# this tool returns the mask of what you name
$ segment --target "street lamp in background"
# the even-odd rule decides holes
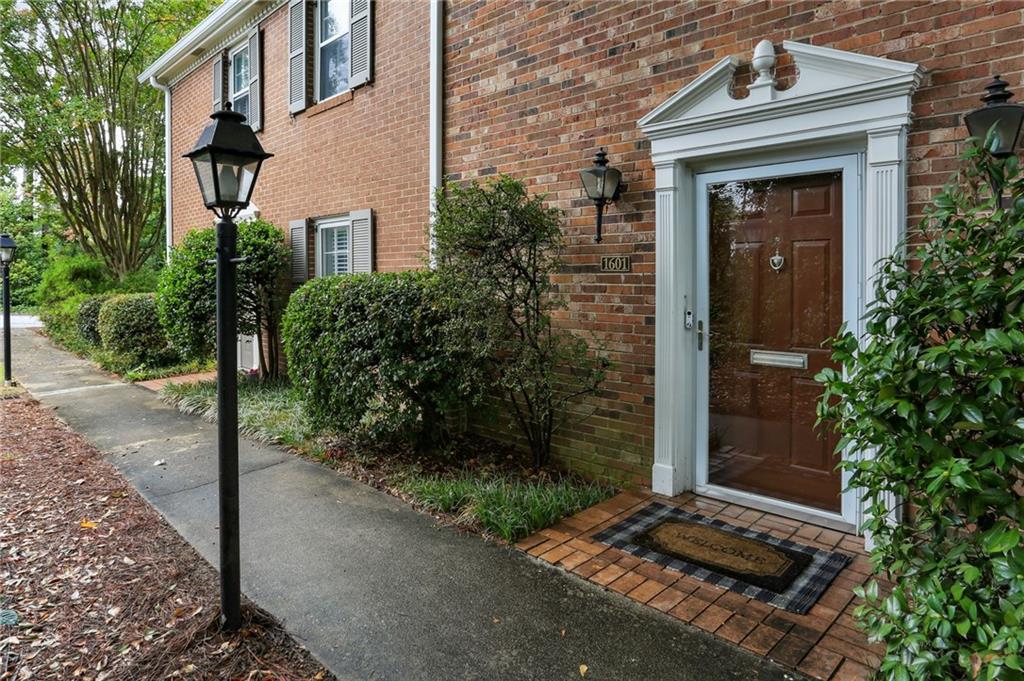
[[[11,338],[10,289],[9,270],[16,254],[16,244],[9,234],[0,234],[0,267],[2,271],[3,323],[4,335],[3,343],[4,357],[4,385],[9,387],[13,384],[11,364]]]
[[[241,624],[239,513],[239,480],[237,416],[237,331],[236,302],[237,228],[232,219],[248,206],[263,161],[273,155],[264,151],[251,127],[245,124],[245,116],[232,110],[229,101],[223,110],[211,114],[213,122],[204,129],[194,149],[183,156],[192,161],[205,205],[219,218],[216,227],[216,286],[218,445],[221,591],[222,625],[226,630],[237,630]]]

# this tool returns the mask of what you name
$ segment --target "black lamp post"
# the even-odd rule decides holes
[[[13,385],[11,363],[11,338],[10,287],[9,272],[10,266],[14,259],[16,251],[16,242],[7,234],[0,234],[0,270],[2,270],[3,321],[4,333],[3,345],[4,357],[4,385],[9,386]]]
[[[588,197],[595,203],[597,209],[595,242],[602,242],[602,227],[603,213],[605,206],[616,201],[619,197],[622,188],[621,181],[621,171],[608,165],[607,154],[602,147],[596,154],[593,167],[580,171],[580,176]]]
[[[236,266],[237,228],[232,219],[248,205],[263,161],[273,155],[263,150],[254,132],[245,122],[245,115],[232,111],[230,101],[224,109],[211,115],[213,122],[204,129],[194,149],[183,156],[192,160],[205,205],[219,218],[216,228],[216,301],[217,337],[218,441],[221,592],[222,624],[225,629],[237,630],[241,623],[239,512],[239,481],[237,415],[237,371]]]
[[[985,104],[965,115],[964,120],[970,135],[981,140],[988,152],[996,159],[1003,160],[1013,155],[1016,150],[1024,121],[1024,105],[1008,101],[1013,97],[1013,93],[1007,90],[1008,83],[996,75],[986,87],[986,93],[981,99]],[[993,195],[1001,200],[1001,186],[997,177],[989,177]]]

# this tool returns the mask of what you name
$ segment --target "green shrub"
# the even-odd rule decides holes
[[[606,359],[593,356],[585,339],[553,323],[553,313],[565,305],[551,281],[562,265],[563,237],[561,227],[562,211],[545,206],[543,196],[530,196],[522,182],[503,175],[487,185],[447,185],[438,191],[434,239],[438,272],[448,288],[459,293],[459,315],[465,319],[475,350],[489,357],[496,377],[494,387],[504,395],[517,424],[530,448],[535,470],[549,462],[553,435],[572,413],[573,404],[596,392],[605,375]]]
[[[238,318],[239,334],[258,335],[261,375],[275,377],[279,369],[280,324],[287,293],[285,278],[289,269],[290,252],[284,241],[283,233],[270,223],[262,220],[251,220],[238,224],[238,254],[244,259],[237,268]],[[211,261],[215,258],[216,238],[214,228],[190,231],[172,253],[170,262],[161,273],[157,290],[160,316],[173,345],[185,356],[195,358],[207,357],[213,352],[216,335],[216,269]]]
[[[101,306],[112,296],[104,294],[85,297],[77,309],[76,320],[78,335],[86,342],[94,346],[100,346],[102,342],[99,330],[99,315]]]
[[[960,179],[935,198],[921,229],[927,241],[904,258],[899,253],[882,262],[875,301],[866,317],[867,339],[846,332],[833,342],[833,356],[845,370],[824,370],[819,377],[827,386],[818,413],[838,426],[853,487],[863,488],[872,518],[865,525],[875,540],[871,559],[896,582],[891,595],[883,595],[873,581],[863,593],[867,603],[856,611],[872,638],[888,645],[879,673],[886,679],[1020,679],[1024,674],[1024,537],[1022,533],[1024,448],[1024,182],[1014,156],[1001,164],[976,147],[968,150]],[[983,201],[990,180],[1012,194],[1011,208],[1002,208],[991,197]],[[893,523],[893,499],[902,500],[903,519]]]
[[[99,311],[98,326],[103,348],[134,363],[159,363],[167,360],[168,348],[167,338],[160,323],[154,294],[122,294],[113,296],[104,302]]]
[[[114,287],[117,292],[124,293],[148,293],[155,292],[158,287],[161,270],[149,265],[147,265],[142,268],[134,272],[123,275]]]
[[[69,298],[82,294],[94,294],[106,292],[113,287],[113,283],[104,264],[99,260],[83,254],[53,258],[43,272],[37,292],[37,301],[44,307],[51,307]]]
[[[462,318],[455,313],[438,279],[431,272],[357,274],[322,278],[307,283],[292,296],[283,323],[289,375],[304,401],[313,424],[357,439],[375,443],[402,441],[428,448],[444,441],[448,433],[446,417],[479,400],[485,383],[482,364],[465,345]]]
[[[89,344],[79,335],[78,318],[79,307],[89,297],[84,294],[80,294],[44,308],[40,312],[40,317],[43,323],[46,335],[57,344],[75,352],[86,352]]]

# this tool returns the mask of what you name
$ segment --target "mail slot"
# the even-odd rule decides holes
[[[778,351],[758,350],[750,350],[750,364],[754,365],[798,369],[807,369],[808,363],[808,355],[804,353]]]

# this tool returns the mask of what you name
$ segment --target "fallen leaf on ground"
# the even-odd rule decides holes
[[[585,677],[589,669],[587,665],[582,663],[579,667],[580,676]]]
[[[80,523],[80,527],[87,529],[93,529],[97,527],[97,523],[84,518]]]

